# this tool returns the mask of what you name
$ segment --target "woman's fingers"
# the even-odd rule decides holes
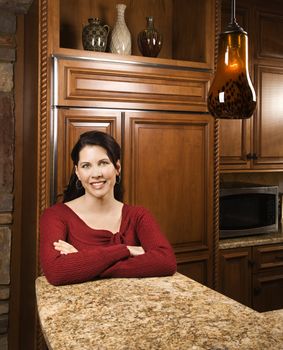
[[[78,252],[78,251],[75,247],[68,243],[64,241],[60,240],[57,240],[59,241],[53,243],[54,247],[55,250],[60,251],[61,254],[66,254]]]
[[[132,256],[136,256],[141,255],[145,253],[144,249],[140,246],[127,246],[127,247],[129,250]]]

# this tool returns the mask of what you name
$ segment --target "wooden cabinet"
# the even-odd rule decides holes
[[[238,0],[237,5],[237,20],[249,34],[249,53],[250,73],[257,95],[257,108],[252,118],[248,120],[220,121],[220,154],[221,170],[226,171],[269,170],[283,169],[283,142],[281,137],[283,130],[282,122],[283,112],[281,104],[282,97],[283,71],[283,57],[281,48],[283,47],[283,11],[282,4],[277,1],[268,2],[260,0]],[[222,7],[222,29],[228,22],[229,7],[230,1],[225,0]]]
[[[224,249],[220,250],[220,265],[219,263],[220,275],[219,287],[220,292],[241,303],[250,307],[252,306],[252,262],[252,252],[251,248],[237,248],[233,249]]]
[[[283,302],[282,298],[283,290],[283,244],[273,244],[269,245],[228,249],[222,249],[220,252],[220,292],[260,312],[283,308]]]
[[[283,291],[283,244],[271,245],[255,247],[253,249],[253,259],[255,263],[253,271],[253,308],[260,312],[283,308],[283,297],[282,299]]]
[[[33,39],[30,43],[27,39],[25,49],[25,76],[32,77],[25,82],[25,108],[23,149],[29,162],[24,162],[24,201],[28,202],[30,192],[33,196],[34,208],[31,214],[28,206],[23,206],[23,217],[30,217],[21,233],[26,239],[24,248],[21,253],[25,268],[21,293],[22,306],[21,345],[26,349],[43,348],[43,343],[37,335],[35,299],[29,292],[40,269],[38,260],[39,218],[42,211],[61,197],[71,170],[69,153],[78,135],[87,130],[98,129],[108,132],[117,138],[122,147],[122,179],[125,190],[124,200],[131,204],[140,204],[149,208],[157,218],[175,250],[180,271],[209,286],[214,285],[214,273],[217,263],[215,258],[217,241],[217,200],[213,186],[218,180],[218,139],[214,119],[207,114],[206,99],[214,65],[214,55],[217,0],[142,0],[126,0],[126,22],[132,36],[132,55],[124,56],[83,50],[81,39],[82,28],[90,17],[98,17],[113,28],[116,18],[116,0],[35,0],[26,19],[25,37]],[[154,16],[156,28],[164,35],[164,44],[158,58],[142,57],[136,43],[137,33],[145,28],[145,18],[148,14]],[[35,140],[31,148],[31,140]]]

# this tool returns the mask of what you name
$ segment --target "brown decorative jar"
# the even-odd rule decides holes
[[[105,52],[107,45],[107,40],[110,29],[111,28],[107,25],[102,25],[100,19],[96,18],[95,19],[91,18],[88,19],[89,24],[84,27],[82,33],[82,38],[83,48],[86,50],[92,51]]]
[[[150,57],[157,57],[162,47],[163,42],[163,38],[161,34],[155,29],[154,24],[154,20],[152,16],[148,16],[147,18],[146,16],[147,23],[147,27],[142,31],[138,34],[138,36],[137,40],[139,49],[143,56]]]

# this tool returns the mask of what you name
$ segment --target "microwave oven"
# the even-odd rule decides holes
[[[278,186],[259,185],[255,184],[233,183],[225,183],[220,189],[219,209],[220,217],[219,225],[220,231],[220,238],[228,238],[275,232],[278,231],[279,191]]]

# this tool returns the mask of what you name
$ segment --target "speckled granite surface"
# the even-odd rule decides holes
[[[242,237],[227,239],[221,239],[219,242],[219,248],[221,249],[225,249],[243,247],[254,246],[259,245],[270,244],[283,243],[283,232],[281,231],[279,232],[266,234],[250,236]]]
[[[36,290],[39,314],[44,334],[49,344],[50,349],[57,350],[73,349],[128,350],[166,349],[171,350],[199,350],[203,349],[216,350],[240,350],[283,349],[283,322],[276,316],[260,314],[178,273],[171,277],[138,279],[115,279],[101,280],[81,284],[57,287],[50,285],[43,276],[36,279]]]

